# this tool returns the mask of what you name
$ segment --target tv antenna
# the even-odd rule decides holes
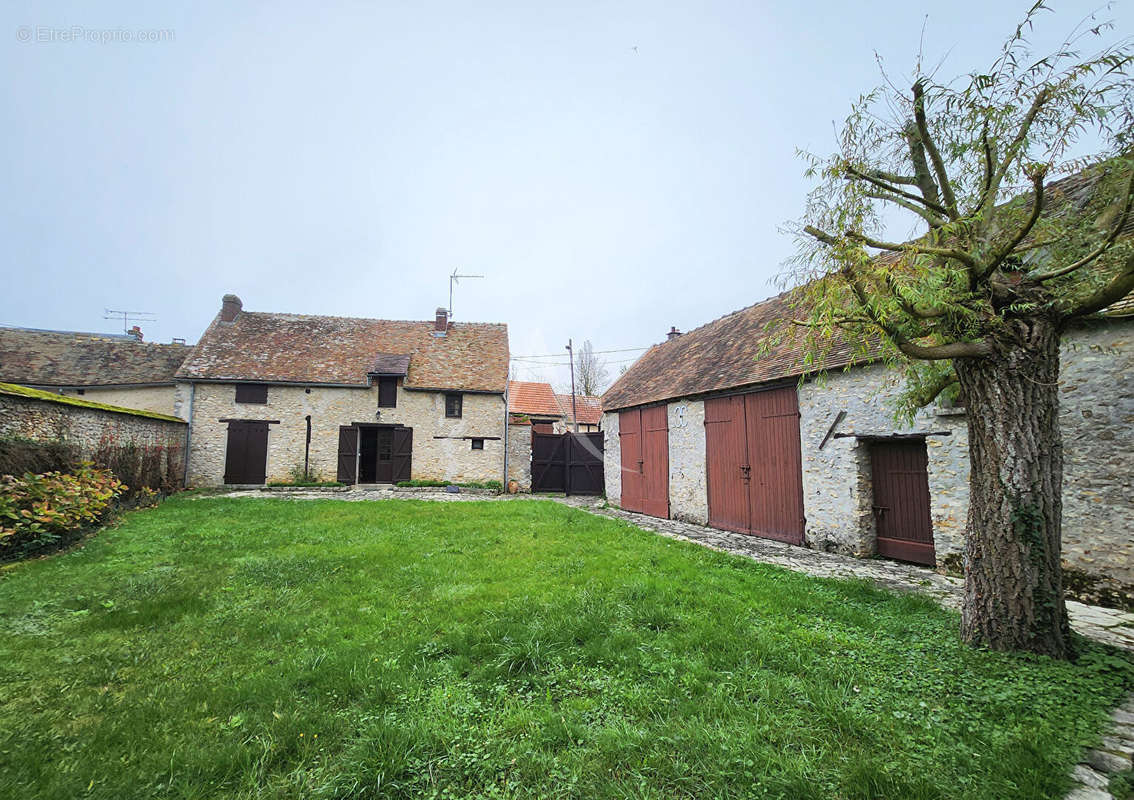
[[[130,322],[150,321],[157,321],[157,317],[153,312],[137,311],[127,311],[104,309],[104,319],[121,319],[123,324],[123,329],[124,333],[129,333],[129,326]]]
[[[484,275],[474,274],[458,274],[458,268],[455,268],[449,278],[449,301],[448,310],[450,319],[453,319],[453,290],[454,284],[458,284],[460,278],[484,278]]]

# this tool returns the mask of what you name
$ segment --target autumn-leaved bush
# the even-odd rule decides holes
[[[16,558],[32,551],[60,544],[86,526],[101,521],[113,500],[127,488],[110,470],[97,469],[89,462],[84,462],[70,473],[54,471],[42,474],[7,475],[0,477],[0,559]]]

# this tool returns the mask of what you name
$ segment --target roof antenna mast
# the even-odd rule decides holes
[[[448,306],[449,318],[453,319],[453,285],[459,283],[459,278],[484,278],[484,275],[474,274],[458,274],[458,268],[455,268],[449,278],[449,302]]]
[[[153,312],[137,311],[124,311],[104,309],[104,319],[122,319],[124,333],[129,333],[129,323],[132,321],[136,322],[143,321],[156,321],[157,317]]]

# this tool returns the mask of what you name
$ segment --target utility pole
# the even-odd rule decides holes
[[[571,387],[572,414],[573,422],[573,432],[578,434],[578,427],[575,392],[574,367],[572,340],[570,338],[567,347],[570,357]]]

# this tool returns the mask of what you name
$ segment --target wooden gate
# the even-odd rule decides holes
[[[706,451],[710,526],[751,534],[794,544],[803,543],[804,522],[798,404],[794,386],[741,395],[710,399],[705,401]]]
[[[874,442],[870,445],[877,551],[879,555],[906,561],[935,566],[935,555],[930,508],[927,467],[927,453],[924,440],[891,440]]]
[[[266,466],[268,431],[269,422],[253,421],[230,420],[228,424],[224,484],[264,484],[266,479]]]
[[[603,433],[583,433],[547,434],[532,432],[532,491],[563,492],[568,495],[574,494],[599,495],[605,491],[603,453]]]
[[[664,518],[669,517],[668,488],[668,425],[665,405],[620,412],[619,429],[621,456],[621,508]]]

